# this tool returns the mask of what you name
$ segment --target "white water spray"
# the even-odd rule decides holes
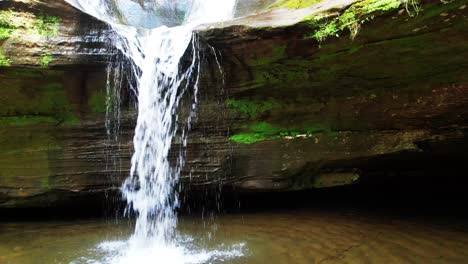
[[[131,172],[122,189],[123,194],[128,203],[128,207],[136,213],[137,219],[134,234],[126,244],[126,249],[105,262],[118,263],[195,263],[208,260],[210,255],[205,252],[193,255],[187,254],[187,250],[179,245],[175,232],[177,223],[176,210],[178,203],[178,195],[175,189],[183,162],[183,156],[181,152],[177,164],[171,163],[168,158],[172,143],[178,132],[184,148],[187,142],[187,127],[178,127],[178,112],[182,97],[188,89],[192,89],[192,111],[196,109],[197,98],[199,62],[198,44],[193,39],[193,28],[199,24],[223,21],[232,17],[236,0],[195,0],[177,1],[187,10],[184,25],[170,28],[163,26],[153,29],[146,29],[122,24],[114,9],[116,3],[128,0],[116,0],[112,3],[108,0],[65,0],[85,12],[109,24],[115,33],[114,44],[133,64],[132,71],[136,81],[136,90],[138,97],[138,118],[133,142],[135,150],[132,160]],[[191,45],[192,59],[188,66],[181,65],[181,59]],[[154,4],[159,6],[170,5],[168,0],[153,0]]]

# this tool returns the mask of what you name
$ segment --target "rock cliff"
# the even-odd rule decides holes
[[[466,133],[468,106],[468,51],[467,0],[407,2],[392,0],[344,0],[304,1],[282,0],[255,14],[223,23],[201,26],[196,32],[206,48],[198,117],[191,134],[182,181],[187,191],[221,187],[234,192],[302,190],[378,181],[397,175],[404,178],[415,174],[442,173],[466,164],[467,158],[463,146],[467,146]],[[123,107],[120,141],[110,141],[105,131],[106,63],[114,53],[108,44],[109,31],[106,25],[70,7],[63,1],[48,1],[17,0],[0,2],[0,85],[2,92],[0,99],[0,207],[42,207],[71,203],[74,197],[81,197],[117,189],[127,174],[132,150],[131,140],[135,113],[131,107]],[[220,71],[216,58],[222,66]]]

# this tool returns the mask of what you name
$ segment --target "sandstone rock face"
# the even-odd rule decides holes
[[[74,203],[71,199],[84,193],[89,194],[110,188],[106,167],[100,167],[105,156],[100,156],[106,147],[104,143],[106,136],[102,129],[104,125],[106,75],[104,67],[109,57],[107,39],[109,34],[107,26],[93,18],[81,13],[63,1],[18,0],[18,1],[0,1],[0,85],[1,89],[0,108],[0,207],[52,206],[62,203]],[[94,158],[92,152],[88,152],[91,141],[95,141]]]
[[[455,165],[468,161],[463,146],[467,146],[466,133],[468,110],[467,0],[456,0],[446,4],[435,1],[421,2],[419,11],[398,1],[378,0],[356,1],[325,1],[308,6],[295,6],[293,1],[280,1],[264,12],[221,24],[201,26],[198,32],[201,41],[215,48],[222,67],[221,72],[209,47],[201,86],[198,118],[191,133],[182,182],[187,192],[213,188],[239,192],[284,191],[331,187],[382,180],[393,175],[423,174],[437,167],[435,160],[456,160]],[[135,110],[124,106],[121,122],[121,134],[117,142],[108,137],[105,128],[105,63],[112,52],[107,48],[106,39],[109,33],[106,26],[59,1],[23,1],[0,2],[1,9],[22,12],[26,18],[52,16],[60,17],[59,24],[48,18],[47,34],[41,35],[37,27],[15,29],[16,34],[0,40],[4,62],[0,70],[0,147],[0,207],[53,206],[59,204],[72,204],[75,198],[118,189],[129,171]],[[19,32],[29,32],[24,38],[13,37]]]
[[[224,97],[232,147],[230,174],[225,181],[241,189],[258,190],[293,190],[325,186],[319,178],[338,173],[349,178],[345,183],[352,182],[359,175],[366,179],[373,159],[389,155],[404,156],[408,153],[422,156],[439,151],[427,146],[440,145],[444,142],[464,141],[467,121],[467,41],[468,37],[466,1],[454,1],[446,4],[430,1],[421,3],[419,11],[406,7],[399,2],[385,1],[344,2],[324,14],[321,10],[328,8],[333,1],[325,1],[316,5],[297,10],[276,9],[256,16],[235,20],[220,28],[201,29],[200,36],[222,53],[226,85]],[[390,171],[395,164],[391,163],[380,169]],[[463,160],[468,160],[466,154],[458,153]],[[411,166],[408,170],[419,170]],[[373,3],[371,8],[364,5]]]
[[[0,35],[1,51],[3,64],[26,67],[71,66],[91,64],[97,65],[106,63],[108,58],[108,43],[107,39],[109,35],[108,27],[99,21],[75,9],[62,0],[57,1],[37,0],[11,0],[0,2]]]
[[[0,72],[0,87],[2,87],[0,128],[0,203],[6,207],[29,206],[47,206],[59,203],[70,195],[81,195],[87,192],[102,191],[110,187],[112,171],[110,167],[106,167],[106,149],[109,149],[104,125],[105,99],[105,71],[95,69],[51,70],[16,68],[2,68]]]

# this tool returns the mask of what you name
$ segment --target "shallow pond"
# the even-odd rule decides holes
[[[441,223],[436,223],[427,219],[404,219],[397,217],[372,215],[356,212],[337,213],[307,210],[292,210],[292,211],[233,214],[222,215],[215,218],[181,217],[179,225],[179,247],[186,249],[186,258],[182,261],[194,263],[429,263],[468,263],[468,226],[453,221]],[[111,262],[109,256],[118,252],[132,232],[132,222],[123,220],[116,221],[99,219],[63,222],[30,222],[0,223],[0,263],[102,263]],[[176,263],[174,258],[153,254],[154,263]],[[142,263],[137,260],[129,263]]]

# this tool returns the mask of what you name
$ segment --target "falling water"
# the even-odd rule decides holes
[[[138,98],[138,116],[134,139],[134,152],[130,174],[122,188],[123,195],[128,204],[128,210],[135,213],[137,217],[134,234],[125,244],[112,242],[100,246],[104,249],[108,248],[119,249],[117,253],[104,262],[119,263],[191,263],[209,260],[214,255],[223,253],[219,251],[210,253],[204,252],[190,253],[181,245],[183,239],[176,233],[178,197],[176,187],[183,162],[183,151],[174,165],[168,158],[172,143],[176,136],[180,138],[181,145],[185,147],[187,143],[187,134],[192,114],[186,122],[179,122],[178,111],[184,94],[189,90],[191,95],[191,110],[195,111],[197,102],[198,74],[200,69],[198,43],[193,35],[193,28],[198,24],[222,21],[231,18],[236,0],[204,0],[168,1],[164,0],[140,1],[141,7],[146,7],[145,3],[152,3],[152,8],[164,8],[170,11],[171,5],[178,4],[176,10],[182,9],[186,11],[183,25],[169,28],[163,25],[159,27],[150,29],[135,25],[122,24],[122,16],[116,8],[120,2],[130,2],[123,0],[66,0],[71,4],[85,12],[109,24],[115,34],[112,42],[132,64],[132,69],[136,82],[135,90]],[[191,62],[186,65],[180,63],[184,54],[191,54]],[[190,46],[191,53],[185,53]],[[226,254],[235,254],[226,250]]]

